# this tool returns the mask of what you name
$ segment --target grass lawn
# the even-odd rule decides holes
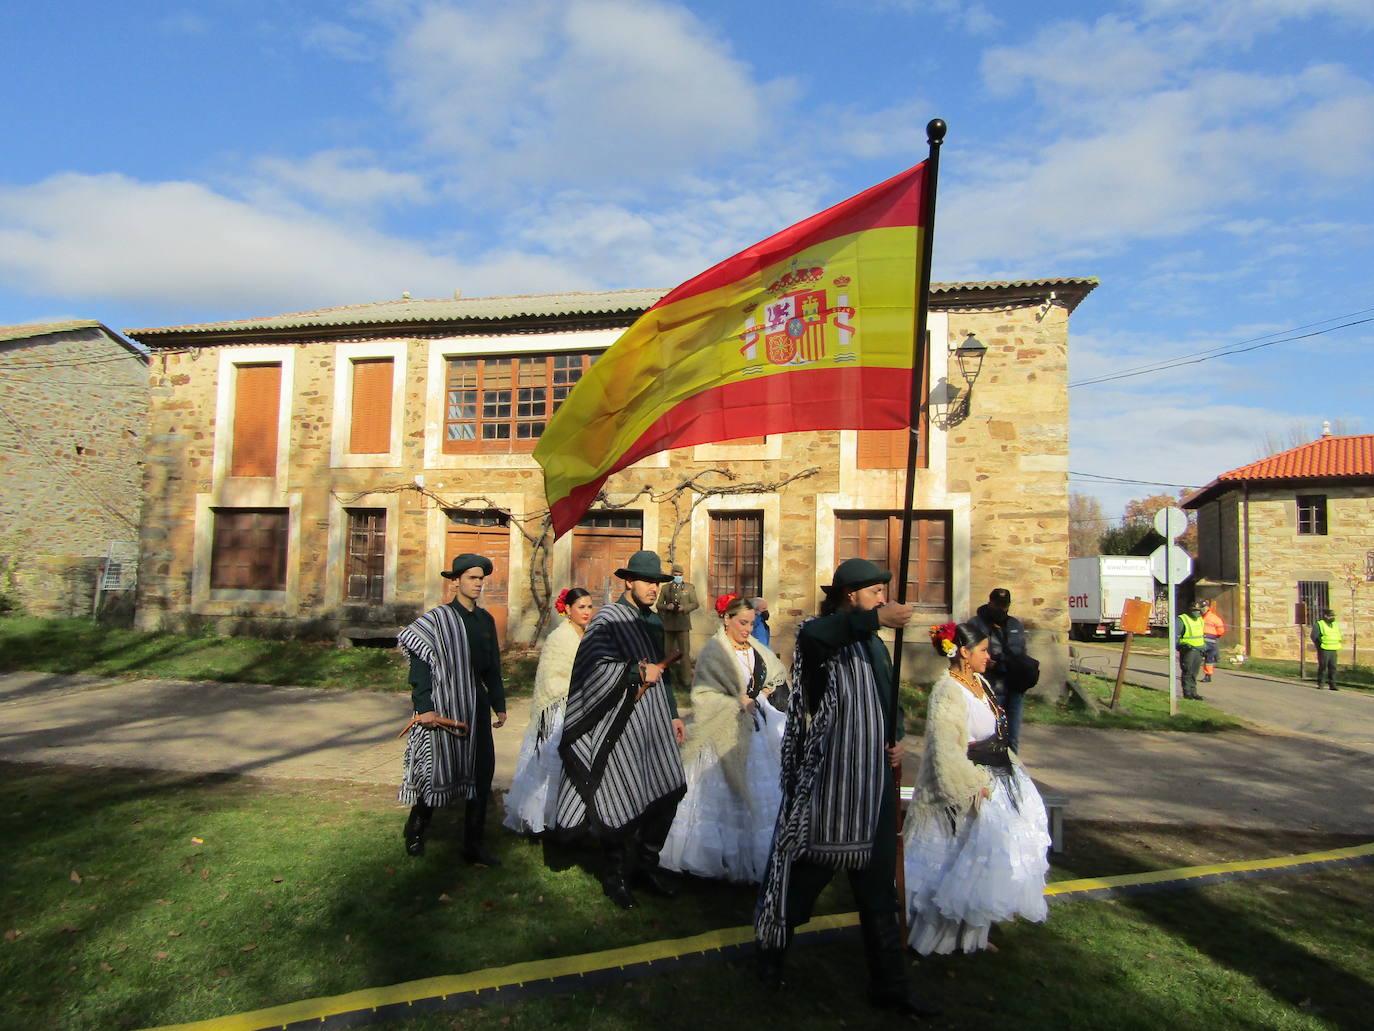
[[[442,814],[424,859],[404,857],[399,833],[403,812],[383,789],[335,783],[282,783],[144,772],[7,765],[0,767],[0,875],[4,939],[0,944],[0,1025],[28,1029],[137,1028],[241,1012],[300,999],[539,958],[581,953],[749,923],[753,890],[692,881],[678,898],[622,913],[603,899],[583,853],[526,842],[492,828],[503,868],[479,871],[461,864],[454,814]],[[999,953],[922,959],[914,967],[918,982],[949,1011],[939,1027],[1096,1028],[1351,1028],[1367,1026],[1367,1004],[1374,987],[1374,868],[1228,884],[1191,892],[1054,906],[1048,924],[1007,926],[995,932]],[[891,1025],[860,1002],[865,975],[858,941],[851,938],[792,951],[788,992],[762,993],[744,965],[719,961],[568,995],[433,1015],[390,1026],[413,1029],[589,1027],[604,1028],[877,1028]],[[1075,877],[1300,852],[1355,842],[1343,837],[1069,822],[1067,852],[1055,858],[1055,877]],[[833,887],[822,897],[821,912],[850,910],[847,888]]]
[[[125,676],[405,692],[408,663],[397,650],[380,648],[340,648],[324,643],[144,632],[102,626],[85,619],[39,619],[28,617],[0,617],[0,671],[23,670],[102,676]],[[507,694],[512,697],[529,697],[537,658],[514,650],[505,659]]]
[[[1261,674],[1299,681],[1316,682],[1317,657],[1309,644],[1305,675],[1300,677],[1301,663],[1297,660],[1248,658],[1240,667],[1233,667],[1228,660],[1230,649],[1224,649],[1217,669]],[[1338,666],[1338,683],[1343,687],[1374,690],[1374,666],[1365,663],[1355,664],[1343,662]],[[1132,647],[1132,655],[1139,653],[1166,656],[1168,652],[1167,637],[1135,637]],[[1119,656],[1121,641],[1103,641],[1096,644],[1110,648]]]

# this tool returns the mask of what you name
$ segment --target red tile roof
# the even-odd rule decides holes
[[[1286,481],[1309,479],[1374,479],[1374,434],[1348,436],[1326,436],[1309,443],[1259,460],[1221,474],[1210,484],[1202,488],[1184,501],[1184,507],[1194,507],[1206,498],[1225,491],[1229,485],[1249,482]]]

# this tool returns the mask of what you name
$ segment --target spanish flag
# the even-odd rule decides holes
[[[772,236],[719,263],[665,295],[592,364],[548,424],[533,454],[543,469],[556,538],[577,524],[610,475],[663,450],[743,437],[826,429],[895,429],[909,425],[913,321],[923,233],[921,222],[929,179],[925,162]]]

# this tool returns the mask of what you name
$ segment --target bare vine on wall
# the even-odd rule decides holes
[[[553,597],[550,573],[552,538],[551,510],[545,508],[524,517],[517,517],[507,508],[482,495],[443,497],[419,483],[407,482],[346,495],[330,492],[345,507],[350,507],[371,496],[412,492],[443,509],[481,508],[501,514],[522,536],[530,548],[528,585],[539,614],[535,630],[535,641],[540,638],[549,620]],[[670,536],[666,561],[670,564],[677,560],[678,543],[682,532],[689,525],[697,508],[709,499],[722,496],[779,492],[791,484],[818,474],[819,467],[812,467],[776,480],[739,482],[736,474],[725,468],[713,468],[702,470],[658,492],[646,483],[622,501],[614,502],[601,490],[588,508],[604,511],[624,510],[645,499],[652,504],[671,504],[674,511],[674,522]],[[725,478],[726,483],[712,484],[706,481],[714,477]]]

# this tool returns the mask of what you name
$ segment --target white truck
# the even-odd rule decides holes
[[[1069,574],[1069,608],[1073,638],[1085,641],[1101,636],[1124,636],[1120,621],[1126,600],[1134,598],[1153,604],[1155,597],[1155,580],[1151,572],[1149,558],[1141,556],[1095,556],[1070,559]]]

